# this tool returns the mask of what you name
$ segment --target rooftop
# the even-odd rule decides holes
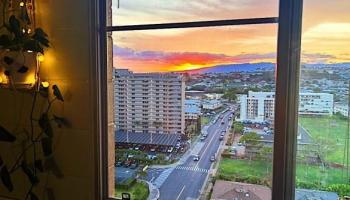
[[[143,144],[162,145],[171,146],[175,146],[177,142],[177,140],[180,135],[178,134],[169,134],[149,133],[136,133],[120,131],[116,131],[115,138],[115,142],[122,143]]]

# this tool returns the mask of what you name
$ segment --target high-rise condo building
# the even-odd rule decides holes
[[[184,107],[185,97],[185,83],[184,79],[181,75],[173,73],[134,73],[126,69],[114,69],[115,113],[115,118],[116,130],[123,131],[141,133],[153,133],[176,134],[183,134],[185,126],[185,111]]]

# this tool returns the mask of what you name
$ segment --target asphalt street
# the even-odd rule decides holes
[[[223,130],[227,130],[229,125],[228,121],[229,115],[233,112],[228,111],[222,114],[223,118],[218,120],[208,128],[208,134],[207,138],[203,141],[204,145],[199,153],[200,157],[200,161],[193,161],[193,156],[190,156],[183,164],[179,165],[173,169],[162,183],[159,189],[160,191],[160,200],[181,200],[198,199],[202,188],[205,183],[208,174],[210,169],[213,162],[210,161],[210,157],[213,155],[217,156],[216,154],[220,146],[221,141],[219,139],[220,135]],[[224,124],[220,123],[224,120]]]

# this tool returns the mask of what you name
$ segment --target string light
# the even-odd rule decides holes
[[[40,83],[42,84],[41,85],[45,88],[48,88],[50,84],[48,83],[50,82],[44,81]]]
[[[24,7],[25,3],[24,2],[20,2],[19,6],[20,4],[20,7]]]
[[[0,77],[0,83],[4,82],[3,81],[2,77]]]

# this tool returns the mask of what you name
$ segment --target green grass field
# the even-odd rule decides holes
[[[201,125],[204,126],[202,125],[207,125],[209,123],[210,119],[211,118],[202,116],[201,119]]]
[[[315,141],[323,145],[327,145],[329,149],[324,157],[326,161],[328,161],[341,164],[343,161],[344,154],[345,134],[348,132],[347,127],[348,125],[346,120],[342,119],[338,116],[335,115],[331,117],[326,116],[324,117],[299,117],[299,122],[310,134]]]
[[[149,192],[148,185],[145,183],[141,182],[137,182],[130,188],[128,190],[124,189],[118,188],[118,186],[116,187],[115,196],[116,197],[121,198],[123,192],[124,193],[130,193],[131,195],[131,199],[134,200],[145,200],[148,198]]]
[[[264,185],[271,186],[272,170],[271,172],[272,163],[268,163],[264,161],[235,160],[227,158],[223,158],[220,163],[219,167],[218,176],[219,179],[244,182],[255,184],[259,184]],[[317,189],[324,188],[330,185],[335,184],[344,184],[346,180],[343,177],[343,173],[341,169],[332,168],[328,168],[324,169],[318,166],[313,166],[301,164],[297,164],[297,177],[296,177],[298,186],[304,188]]]

